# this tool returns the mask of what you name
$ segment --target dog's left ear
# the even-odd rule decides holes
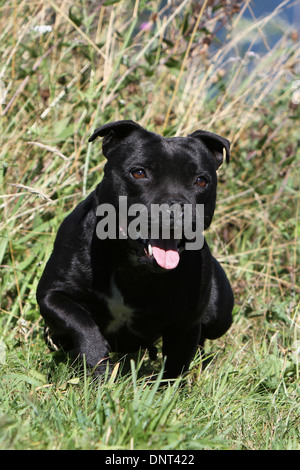
[[[215,162],[216,170],[223,162],[223,150],[225,147],[226,157],[226,162],[229,163],[230,157],[230,142],[226,139],[220,136],[210,132],[201,130],[198,130],[188,136],[194,138],[199,139],[206,145],[213,155]]]
[[[125,120],[121,121],[118,121],[106,124],[96,129],[89,139],[88,141],[91,142],[95,140],[99,136],[104,137],[102,145],[104,155],[106,156],[109,151],[113,149],[114,145],[114,141],[116,143],[130,134],[133,130],[138,129],[142,129],[140,125],[131,120]]]

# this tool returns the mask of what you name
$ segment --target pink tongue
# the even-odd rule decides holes
[[[152,244],[152,249],[153,255],[156,261],[159,265],[165,269],[174,269],[178,265],[179,261],[179,254],[177,250],[176,246],[170,246],[176,243],[169,243],[168,244],[169,240],[163,240],[161,241],[156,241],[157,245],[158,244],[162,246],[153,246]],[[150,244],[154,243],[152,240]]]

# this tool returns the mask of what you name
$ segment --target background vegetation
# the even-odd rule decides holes
[[[300,349],[299,326],[299,244],[299,101],[299,36],[282,18],[281,14],[298,2],[286,0],[268,16],[256,19],[249,1],[203,1],[181,0],[168,2],[136,0],[103,1],[83,0],[10,0],[0,2],[0,115],[0,207],[1,211],[0,230],[0,448],[8,449],[299,449],[299,363]],[[234,325],[224,337],[207,345],[212,361],[201,373],[201,360],[196,357],[189,378],[158,389],[160,375],[153,375],[147,356],[130,363],[117,362],[113,376],[100,387],[57,354],[50,353],[43,341],[43,322],[39,315],[35,297],[36,286],[52,247],[56,232],[65,215],[101,181],[104,162],[100,145],[87,145],[87,139],[95,127],[117,119],[133,119],[149,129],[167,136],[184,135],[198,129],[207,129],[226,137],[232,141],[232,160],[219,170],[218,204],[213,224],[207,234],[211,248],[223,264],[231,280],[235,294]],[[159,374],[161,364],[158,360],[155,372]],[[124,373],[116,375],[119,364]]]

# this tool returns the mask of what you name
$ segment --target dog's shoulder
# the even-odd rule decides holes
[[[62,225],[74,224],[78,224],[82,223],[85,219],[91,215],[95,216],[97,203],[96,195],[96,191],[94,190],[83,200],[79,203],[67,217],[63,221]]]
[[[77,205],[69,215],[64,219],[59,228],[54,243],[53,250],[47,263],[42,277],[40,281],[39,292],[53,284],[59,285],[62,290],[68,285],[68,290],[77,283],[78,278],[82,284],[85,278],[90,278],[90,272],[91,270],[89,253],[96,221],[95,210],[97,199],[95,195],[95,190],[92,193]]]
[[[96,217],[96,208],[97,202],[95,192],[94,190],[93,192],[78,204],[65,218],[61,224],[58,230],[56,239],[55,244],[57,244],[63,239],[67,240],[70,237],[73,241],[77,235],[83,232],[87,233],[95,223]]]

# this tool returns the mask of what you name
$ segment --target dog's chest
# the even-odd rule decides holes
[[[106,334],[113,334],[126,325],[129,329],[132,325],[133,321],[134,309],[131,307],[125,304],[124,298],[121,292],[117,286],[112,276],[110,287],[110,296],[105,296],[105,300],[110,313],[111,317],[106,327]]]

